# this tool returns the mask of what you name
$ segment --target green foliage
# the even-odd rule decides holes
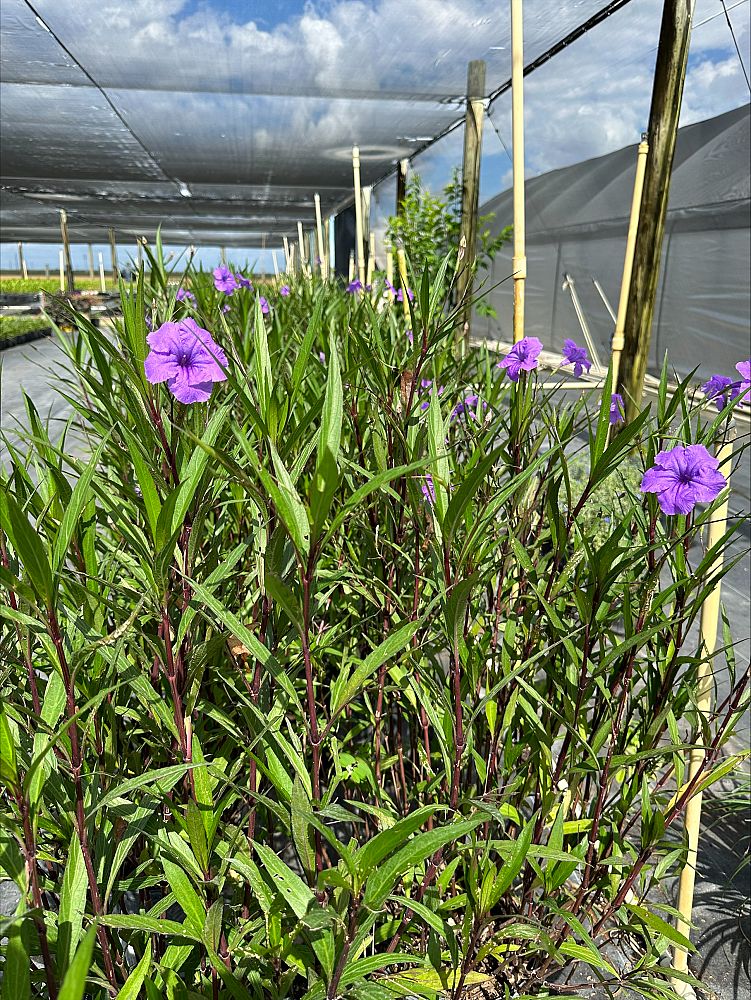
[[[434,195],[424,186],[419,174],[412,174],[407,181],[402,213],[388,219],[387,240],[395,247],[403,247],[417,274],[427,273],[434,286],[441,267],[448,261],[445,280],[441,284],[444,295],[457,266],[457,254],[461,233],[461,217],[462,183],[459,169],[455,168],[441,195]],[[478,217],[478,243],[474,269],[485,270],[506,241],[511,237],[512,227],[506,227],[495,237],[489,225],[494,219],[493,212]],[[479,306],[487,313],[493,311],[480,300]]]
[[[535,373],[509,384],[486,351],[454,356],[455,318],[445,293],[452,260],[419,257],[410,321],[388,297],[347,295],[336,284],[296,281],[288,298],[264,287],[272,312],[264,317],[256,293],[242,288],[227,299],[202,272],[169,273],[158,242],[136,283],[121,286],[122,316],[109,333],[72,311],[72,332],[59,334],[68,361],[59,382],[89,453],[52,439],[29,399],[24,448],[12,446],[0,489],[0,866],[23,893],[18,911],[0,930],[8,940],[0,968],[11,995],[106,998],[320,998],[459,997],[491,978],[506,996],[560,996],[562,976],[573,970],[650,998],[674,996],[662,953],[677,942],[673,911],[651,892],[678,871],[685,857],[680,818],[694,791],[722,778],[737,762],[722,751],[744,706],[747,675],[737,674],[728,629],[722,638],[733,694],[709,718],[696,711],[697,671],[708,658],[693,629],[737,523],[699,560],[691,555],[718,505],[699,506],[689,518],[664,518],[637,484],[658,450],[683,441],[716,444],[733,407],[708,425],[685,388],[662,387],[657,411],[613,432],[599,398],[552,399],[538,389]],[[212,333],[230,360],[208,403],[185,406],[144,378],[148,309],[151,326],[189,315]],[[691,746],[702,748],[701,772],[689,784],[684,762]],[[196,303],[176,301],[177,280],[194,292]],[[480,398],[459,415],[454,408],[470,394]]]

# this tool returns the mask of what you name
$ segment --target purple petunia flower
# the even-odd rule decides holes
[[[145,360],[144,367],[147,380],[153,384],[167,382],[168,388],[179,401],[185,403],[204,402],[210,397],[214,383],[226,380],[224,369],[228,364],[226,355],[213,339],[208,331],[198,326],[192,317],[175,322],[166,322],[145,338],[151,350]]]
[[[396,295],[396,301],[400,303],[404,301],[404,296],[403,289],[400,288]],[[409,288],[407,288],[407,295],[410,302],[414,300],[415,297],[413,291]]]
[[[348,283],[346,287],[346,292],[350,294],[354,294],[363,290],[363,284],[358,278]]]
[[[284,297],[289,296],[290,294],[290,287],[287,285],[283,285],[279,290],[279,294]]]
[[[609,423],[613,425],[624,421],[625,415],[624,401],[622,395],[618,393],[612,393],[609,417]]]
[[[580,377],[584,368],[589,373],[591,366],[591,362],[588,356],[586,349],[577,345],[571,338],[565,340],[562,353],[564,358],[559,367],[570,365],[574,365],[574,377]]]
[[[742,378],[741,387],[742,392],[751,389],[751,359],[737,363],[735,367]]]
[[[522,371],[532,371],[537,367],[539,355],[543,346],[540,340],[534,337],[524,337],[515,344],[503,360],[496,367],[506,370],[511,381],[517,382]]]
[[[668,451],[659,452],[656,456],[654,466],[645,472],[640,488],[642,492],[656,493],[660,509],[668,515],[689,514],[698,502],[712,502],[727,484],[725,477],[718,471],[719,463],[703,445],[690,445],[686,447],[679,445]]]
[[[476,414],[479,403],[483,408],[487,408],[487,403],[481,400],[477,394],[468,395],[454,407],[451,416],[452,420],[458,419],[462,414],[466,413],[474,419],[477,419]]]
[[[726,376],[715,374],[702,386],[702,390],[709,400],[714,400],[718,410],[722,410],[741,393],[740,383]]]
[[[226,266],[222,265],[213,270],[214,284],[216,289],[228,295],[232,294],[239,285],[234,274]]]
[[[385,291],[395,295],[397,294],[397,290],[393,284],[386,278],[384,282],[385,287]]]
[[[270,306],[267,300],[264,296],[259,296],[259,301],[261,309],[262,314],[267,315],[270,311]]]
[[[422,495],[432,507],[435,503],[435,489],[433,479],[430,473],[426,473],[424,479],[424,483],[421,488]]]
[[[195,296],[192,292],[187,289],[181,287],[177,289],[176,298],[177,301],[190,301],[194,303],[196,302]]]
[[[234,275],[234,277],[238,287],[248,288],[252,290],[253,286],[251,281],[240,273],[239,272]]]
[[[429,390],[433,384],[432,380],[426,379],[422,379],[420,383],[420,388]],[[429,399],[422,402],[420,407],[423,411],[429,409]],[[438,396],[442,395],[445,387],[440,385],[437,390],[437,394]]]

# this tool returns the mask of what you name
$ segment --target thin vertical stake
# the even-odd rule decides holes
[[[524,337],[525,282],[527,272],[525,230],[524,140],[523,99],[523,13],[522,0],[511,0],[512,91],[512,144],[514,248],[512,266],[514,286],[513,339],[515,344]]]

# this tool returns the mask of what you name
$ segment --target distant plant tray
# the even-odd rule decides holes
[[[51,336],[53,329],[49,326],[41,326],[38,328],[4,338],[0,335],[0,351]]]

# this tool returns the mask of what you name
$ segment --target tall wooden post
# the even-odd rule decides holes
[[[93,247],[90,242],[88,245],[89,271],[89,276],[92,281],[95,275],[94,270],[94,254]]]
[[[486,68],[484,60],[473,60],[468,64],[467,83],[467,95],[462,174],[462,191],[460,245],[465,253],[457,275],[457,298],[460,309],[461,324],[458,333],[468,342],[470,334],[471,305],[477,236],[477,221],[479,202],[479,191]]]
[[[65,274],[65,256],[62,247],[59,251],[59,289],[61,293],[65,292],[66,281]]]
[[[361,181],[359,147],[355,145],[352,151],[354,198],[356,229],[356,239],[355,243],[358,278],[364,287],[366,281],[364,233],[363,220],[363,207]]]
[[[406,196],[406,192],[409,163],[409,159],[400,159],[398,166],[397,175],[396,202],[396,215],[401,217],[404,213],[404,203]]]
[[[112,277],[114,281],[118,281],[119,268],[118,270],[117,248],[115,236],[115,232],[113,228],[109,228],[108,233],[111,255],[111,259]]]
[[[514,288],[513,339],[515,344],[524,337],[524,322],[526,269],[525,212],[524,154],[523,51],[523,17],[522,0],[511,0],[512,91],[512,142],[514,247],[512,265]]]
[[[649,145],[636,239],[634,261],[624,327],[624,343],[620,367],[618,390],[623,393],[627,420],[633,419],[641,403],[650,345],[654,306],[659,275],[667,205],[689,48],[691,25],[695,0],[665,0],[654,77],[648,134]]]
[[[60,218],[61,236],[63,245],[65,273],[65,281],[66,289],[69,294],[73,293],[75,289],[68,230],[67,223],[67,214],[65,210],[61,208],[60,213]]]

